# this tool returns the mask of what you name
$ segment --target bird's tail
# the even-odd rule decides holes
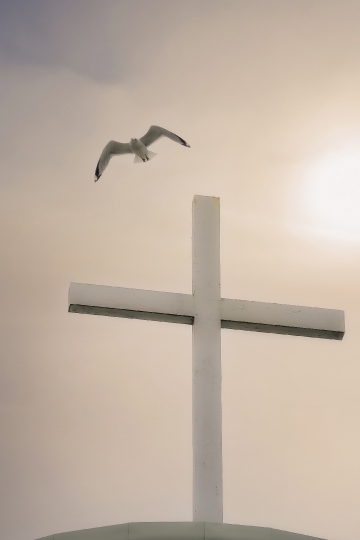
[[[142,158],[135,154],[134,163],[142,163],[152,159],[153,158],[158,154],[151,151],[150,152],[148,149],[147,154],[148,159],[144,161]]]
[[[157,157],[157,153],[153,152],[148,150],[147,153],[148,159],[150,160],[154,158],[156,155]]]

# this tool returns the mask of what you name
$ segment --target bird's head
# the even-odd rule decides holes
[[[137,139],[135,138],[131,138],[132,143],[133,142],[137,142]]]

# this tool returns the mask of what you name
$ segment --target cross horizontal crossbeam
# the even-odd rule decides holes
[[[69,290],[69,312],[148,320],[186,324],[193,325],[195,315],[194,295],[86,284],[72,283]],[[247,330],[252,331],[332,339],[343,339],[345,329],[344,312],[339,310],[239,300],[220,298],[220,315],[222,328]]]

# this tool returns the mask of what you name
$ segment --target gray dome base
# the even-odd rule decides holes
[[[135,522],[103,527],[56,534],[38,540],[322,540],[315,537],[268,528],[230,524],[202,522]]]

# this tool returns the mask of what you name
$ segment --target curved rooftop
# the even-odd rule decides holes
[[[55,534],[37,540],[323,540],[316,537],[310,536],[264,527],[247,526],[232,524],[201,522],[135,522],[103,527]]]

